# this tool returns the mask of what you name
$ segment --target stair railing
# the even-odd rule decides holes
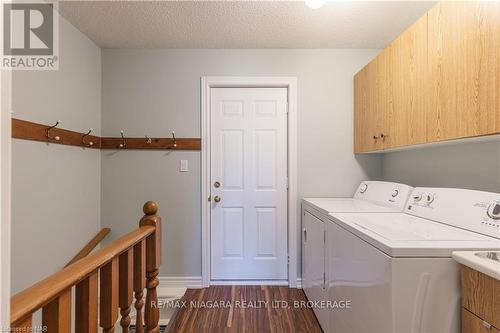
[[[33,313],[42,308],[42,325],[45,331],[51,333],[70,333],[72,328],[71,307],[72,289],[75,288],[75,333],[97,333],[99,325],[104,333],[114,333],[119,311],[121,317],[119,323],[124,333],[128,333],[131,322],[130,311],[135,297],[136,321],[136,333],[155,333],[159,331],[159,309],[157,305],[157,287],[159,283],[158,276],[161,259],[161,217],[157,215],[158,206],[155,202],[149,201],[143,205],[144,215],[140,221],[138,228],[92,254],[79,260],[45,279],[11,297],[11,327],[14,331],[31,332]],[[142,300],[146,289],[146,301]],[[144,308],[144,319],[142,314]]]

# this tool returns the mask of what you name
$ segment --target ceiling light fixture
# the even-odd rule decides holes
[[[323,6],[327,1],[328,0],[305,0],[306,5],[310,8],[313,9],[317,9]]]

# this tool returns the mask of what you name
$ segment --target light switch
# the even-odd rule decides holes
[[[180,160],[180,172],[188,172],[188,160]]]

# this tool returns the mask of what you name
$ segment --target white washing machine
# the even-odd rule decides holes
[[[303,229],[302,240],[302,286],[309,301],[325,301],[329,298],[326,289],[327,270],[326,263],[326,246],[328,242],[326,232],[329,212],[392,212],[401,212],[413,188],[407,185],[389,182],[371,181],[366,181],[361,183],[352,198],[304,198],[302,206],[302,225]],[[328,332],[329,314],[329,309],[315,307],[314,310],[320,324],[325,332]]]
[[[453,250],[482,250],[491,249],[500,250],[500,194],[458,189],[432,188],[415,188],[402,214],[372,213],[357,214],[331,213],[327,226],[328,246],[328,300],[333,301],[350,301],[350,309],[333,309],[329,314],[329,332],[385,332],[420,332],[453,333],[460,332],[460,282],[459,265],[450,257]]]

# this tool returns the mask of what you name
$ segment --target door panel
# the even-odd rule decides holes
[[[220,143],[221,147],[222,173],[222,181],[225,189],[239,190],[243,189],[243,174],[244,170],[243,161],[243,130],[222,130],[220,134],[221,141]]]
[[[388,80],[388,105],[382,112],[385,116],[385,124],[382,128],[384,148],[390,148],[425,143],[427,139],[426,132],[426,119],[428,95],[429,90],[425,79],[427,71],[427,15],[420,19],[392,43],[387,49],[388,58],[387,62]]]
[[[380,136],[384,122],[384,113],[388,109],[387,94],[387,54],[384,50],[381,54],[361,70],[354,78],[354,129],[355,133],[354,146],[356,153],[374,151],[383,149],[383,141]]]
[[[500,38],[498,1],[466,1],[462,2],[444,1],[432,8],[428,13],[428,56],[430,76],[428,82],[431,86],[431,106],[428,110],[428,142],[483,135],[500,132],[499,92],[500,68]]]
[[[325,284],[325,231],[325,223],[320,219],[316,217],[307,211],[304,211],[303,218],[303,249],[304,253],[303,258],[303,265],[306,269],[303,269],[303,289],[309,301],[327,301],[328,297]],[[328,318],[330,310],[326,308],[314,307],[313,310],[324,332],[328,332]]]
[[[327,251],[328,265],[328,299],[333,302],[350,301],[351,308],[331,311],[329,318],[330,332],[371,332],[376,333],[396,332],[393,328],[393,307],[391,259],[377,249],[331,221],[327,226],[328,247]]]
[[[287,279],[287,121],[286,112],[287,90],[283,88],[211,88],[211,199],[211,280]],[[214,186],[214,182],[221,182],[219,187]]]

